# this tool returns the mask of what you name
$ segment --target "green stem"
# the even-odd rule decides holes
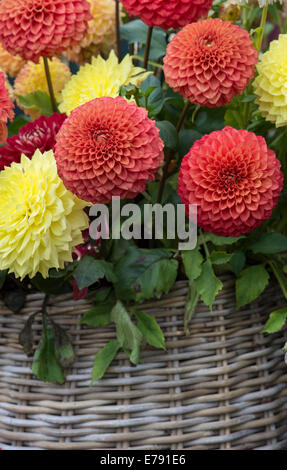
[[[285,277],[283,276],[281,271],[278,267],[275,261],[268,260],[268,264],[269,264],[275,276],[278,281],[284,295],[287,300],[287,285]]]
[[[50,72],[49,65],[47,57],[43,57],[45,71],[47,83],[49,91],[51,101],[52,109],[54,113],[59,111],[58,110],[57,103],[55,97],[53,86]]]
[[[158,68],[163,69],[163,65],[152,61],[148,60],[148,64],[156,68]],[[140,56],[136,55],[132,55],[132,59],[138,60],[144,62],[144,58]]]
[[[148,29],[146,45],[145,52],[143,67],[143,68],[147,69],[149,56],[151,43],[153,30],[153,27],[149,27]]]
[[[257,46],[258,53],[260,53],[262,46],[262,45],[264,34],[266,23],[268,11],[268,0],[266,6],[264,6],[261,19],[260,28],[260,34],[258,39]]]

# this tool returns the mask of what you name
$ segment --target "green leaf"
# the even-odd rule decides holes
[[[125,351],[129,353],[130,359],[133,364],[138,364],[139,360],[140,351],[140,347],[143,337],[141,332],[134,324],[131,319],[129,314],[122,303],[118,301],[112,310],[111,315],[112,320],[116,326],[118,343]]]
[[[244,252],[237,250],[239,251],[235,251],[229,263],[232,270],[237,277],[238,277],[243,268],[244,268],[246,260],[246,256]]]
[[[121,26],[121,37],[127,40],[129,44],[134,44],[132,43],[138,42],[142,44],[146,44],[148,28],[141,20],[135,20],[127,23]],[[150,60],[154,61],[165,55],[166,49],[166,33],[160,28],[154,26],[152,37],[149,58]],[[139,50],[139,55],[143,54],[143,50]]]
[[[199,250],[199,246],[193,250],[189,250],[183,251],[181,253],[184,266],[185,270],[185,272],[190,282],[191,284],[191,282],[199,277],[202,271],[202,268],[203,258]]]
[[[79,262],[76,268],[73,273],[73,277],[74,277],[80,290],[85,287],[89,287],[100,279],[105,278],[110,282],[116,282],[116,277],[114,273],[114,269],[112,264],[106,261],[97,259],[89,255],[85,255]]]
[[[44,328],[43,331],[42,336],[39,347],[35,352],[33,361],[32,370],[33,374],[40,380],[45,382],[49,382],[63,384],[65,380],[65,378],[61,367],[57,360],[55,351],[54,336],[53,330],[50,328]]]
[[[196,129],[202,134],[208,134],[216,130],[222,130],[225,126],[224,118],[225,112],[225,107],[211,108],[204,107],[199,110],[195,120]]]
[[[153,297],[160,298],[163,293],[168,293],[175,282],[177,276],[178,266],[178,261],[170,258],[173,256],[167,250],[159,249],[148,250],[131,247],[126,253],[124,257],[118,262],[115,268],[115,274],[120,281],[115,284],[116,295],[123,300],[133,300],[139,302]]]
[[[103,326],[107,326],[111,321],[111,311],[114,306],[116,302],[116,298],[109,300],[104,303],[100,305],[97,305],[93,307],[85,314],[80,322],[81,324],[85,324],[96,327]]]
[[[165,339],[162,331],[155,318],[152,316],[140,311],[135,310],[134,312],[137,319],[137,326],[146,340],[148,344],[156,348],[165,349]]]
[[[55,347],[55,355],[58,362],[62,367],[69,367],[73,364],[75,359],[75,355],[72,344],[72,341],[69,334],[61,327],[56,323],[52,320],[52,328],[54,333]]]
[[[0,288],[1,290],[5,282],[8,271],[9,270],[0,270]]]
[[[236,281],[236,297],[237,307],[239,308],[253,301],[263,292],[267,285],[269,280],[269,275],[267,271],[263,265],[255,265],[257,266],[252,266],[245,269],[241,272],[240,277]]]
[[[229,262],[233,255],[233,254],[228,253],[221,251],[214,251],[210,254],[210,258],[211,263],[217,265],[224,264]]]
[[[287,251],[287,237],[280,233],[264,233],[257,242],[253,244],[250,248],[255,254],[259,253],[264,254],[274,254]]]
[[[18,115],[8,126],[8,136],[11,137],[18,134],[21,128],[25,125],[30,121],[29,117],[24,115]]]
[[[205,233],[206,237],[206,240],[208,240],[217,246],[230,245],[237,242],[239,240],[245,238],[245,236],[233,237],[228,237],[218,236],[212,233]]]
[[[178,142],[178,135],[175,127],[171,122],[167,121],[157,121],[156,124],[157,127],[160,131],[160,136],[163,141],[165,145],[165,147],[175,150],[177,148]]]
[[[189,286],[188,299],[186,303],[184,318],[184,328],[186,333],[188,333],[188,325],[194,313],[199,300],[199,294],[195,282],[194,282]]]
[[[53,113],[50,96],[45,92],[39,90],[32,93],[24,95],[16,95],[17,98],[20,104],[21,105],[26,108],[31,109],[36,109],[40,111],[42,115],[51,116]]]
[[[47,294],[54,295],[61,294],[69,292],[71,290],[69,285],[65,283],[65,279],[64,277],[58,278],[48,278],[44,279],[40,273],[37,273],[35,277],[31,279],[31,284],[35,287],[41,292],[43,292]]]
[[[97,354],[95,358],[94,363],[92,374],[92,382],[101,379],[104,375],[106,371],[115,357],[120,347],[119,342],[115,339],[113,339],[104,346]]]
[[[196,285],[197,290],[200,295],[202,300],[210,309],[212,312],[212,305],[215,298],[218,292],[222,289],[223,285],[221,281],[215,276],[211,263],[207,260],[203,265],[202,273],[198,279],[194,281]]]
[[[181,129],[178,136],[179,140],[178,151],[179,151],[179,155],[181,158],[187,154],[190,150],[194,143],[196,141],[202,138],[204,136],[200,132],[194,129]]]
[[[263,330],[263,332],[270,333],[274,333],[280,330],[284,325],[287,319],[287,307],[286,307],[279,310],[275,311],[270,314],[269,319],[266,324]]]
[[[7,307],[15,313],[17,313],[21,310],[25,303],[26,295],[24,290],[20,288],[17,288],[12,291],[8,291],[4,293],[4,302]]]

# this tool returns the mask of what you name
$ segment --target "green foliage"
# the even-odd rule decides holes
[[[249,247],[255,254],[259,253],[264,254],[274,254],[283,252],[287,252],[287,237],[280,233],[263,233],[258,241]]]
[[[269,319],[266,324],[263,330],[263,332],[270,333],[274,333],[280,330],[284,325],[287,319],[287,307],[278,310],[271,313]]]
[[[160,131],[160,136],[164,143],[166,148],[169,148],[174,150],[177,148],[178,144],[178,135],[176,129],[174,125],[168,121],[158,121],[157,120],[156,125]]]
[[[9,123],[8,128],[8,137],[11,137],[18,134],[21,128],[27,124],[30,120],[28,116],[23,115],[19,115],[12,121],[14,122]]]
[[[37,109],[42,114],[47,116],[51,116],[53,113],[50,96],[45,92],[39,90],[32,93],[24,95],[16,95],[17,98],[20,104],[21,105],[26,108],[31,109]]]
[[[40,344],[34,355],[32,370],[33,374],[39,379],[45,382],[49,382],[63,384],[65,380],[62,368],[57,359],[56,355],[54,335],[52,328],[45,328],[44,327]]]
[[[117,353],[120,348],[119,342],[115,339],[107,343],[97,354],[95,358],[94,363],[92,374],[92,382],[101,379],[104,375],[106,371],[115,357]]]
[[[114,273],[113,266],[112,264],[104,260],[96,259],[93,256],[85,255],[79,262],[73,273],[73,277],[74,277],[77,283],[79,289],[83,289],[84,287],[88,287],[92,285],[100,279],[106,278],[109,282],[116,282],[117,279]]]
[[[185,270],[186,275],[189,279],[190,283],[199,277],[202,271],[203,258],[199,250],[199,246],[193,250],[190,250],[182,251],[181,256],[182,254],[182,259]]]
[[[132,43],[138,42],[145,46],[146,42],[148,29],[148,26],[138,19],[125,24],[121,26],[121,37],[127,40],[129,44],[134,44]],[[149,57],[151,61],[155,61],[164,56],[166,49],[166,34],[161,28],[155,27],[153,31],[150,52]],[[138,54],[144,56],[144,47]]]
[[[246,256],[244,252],[239,250],[236,250],[233,254],[232,258],[231,258],[229,263],[232,270],[236,276],[239,276],[240,273],[244,267],[246,262]]]
[[[222,251],[213,251],[210,256],[210,260],[212,264],[214,264],[218,265],[228,263],[231,259],[233,255],[229,253]]]
[[[148,344],[156,348],[165,349],[165,339],[162,331],[155,318],[152,316],[137,310],[133,310],[137,320],[137,327],[141,332],[143,336],[146,340]]]
[[[115,268],[115,273],[119,281],[115,283],[115,288],[117,296],[122,300],[139,302],[153,297],[160,298],[163,293],[168,293],[176,280],[178,267],[178,261],[174,259],[169,251],[162,249],[139,249],[134,247],[130,247],[123,258],[118,262]]]
[[[217,278],[214,272],[211,264],[209,260],[208,260],[203,263],[201,275],[197,278],[195,282],[198,293],[201,297],[202,300],[210,309],[212,312],[212,306],[216,296],[223,286],[222,282]]]
[[[263,265],[254,265],[256,266],[251,266],[245,269],[241,272],[240,277],[236,281],[236,297],[237,307],[239,308],[248,304],[256,299],[263,292],[267,285],[269,280],[269,276],[268,272]]]
[[[92,307],[82,318],[80,323],[85,324],[96,327],[103,326],[107,326],[111,321],[111,311],[114,306],[116,302],[116,299],[114,295],[111,295],[110,297],[101,303]]]

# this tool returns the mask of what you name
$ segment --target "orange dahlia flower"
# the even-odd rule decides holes
[[[4,73],[0,71],[0,144],[3,144],[7,140],[8,134],[7,125],[8,119],[12,120],[14,117],[14,110],[13,112],[14,105],[10,99],[9,92],[6,86],[6,77]]]
[[[121,2],[128,13],[132,16],[137,16],[149,26],[158,26],[166,30],[170,28],[178,29],[179,28],[195,21],[202,17],[206,17],[210,8],[212,7],[213,0],[155,0],[121,0]]]
[[[234,96],[242,92],[248,84],[249,79],[254,76],[258,53],[252,44],[248,32],[229,22],[218,18],[214,19],[210,18],[196,23],[189,24],[174,36],[167,48],[167,52],[164,61],[164,70],[166,81],[173,89],[191,102],[202,106],[215,107],[223,106],[230,102]]]
[[[188,204],[196,204],[198,213],[198,225],[208,232],[212,232],[221,236],[238,236],[252,231],[270,217],[273,209],[277,202],[283,186],[283,175],[280,169],[281,164],[272,150],[268,149],[264,138],[244,130],[237,130],[226,126],[223,130],[213,132],[196,141],[187,155],[183,159],[180,171],[178,193],[186,207],[188,214]]]
[[[25,61],[19,56],[14,56],[12,55],[2,47],[2,46],[0,42],[0,68],[11,77],[15,77],[25,63]]]
[[[91,15],[89,10],[90,4],[85,0],[2,0],[0,3],[0,39],[4,48],[13,55],[19,54],[23,59],[31,60],[37,63],[40,56],[50,57],[54,55],[61,55],[62,51],[80,42],[85,34]]]
[[[59,174],[67,188],[83,200],[94,203],[107,203],[111,201],[113,196],[119,196],[123,199],[132,198],[145,190],[146,183],[154,179],[156,171],[163,160],[163,144],[154,121],[150,120],[146,109],[138,107],[132,102],[128,103],[123,97],[101,97],[88,102],[80,106],[73,111],[63,124],[56,138],[55,156]]]

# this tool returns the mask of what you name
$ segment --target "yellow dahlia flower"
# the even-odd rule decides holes
[[[73,61],[79,64],[82,64],[90,61],[93,56],[97,56],[100,53],[106,57],[111,49],[114,47],[116,40],[116,29],[115,6],[115,0],[88,0],[90,4],[90,8],[93,19],[90,20],[88,24],[88,29],[85,36],[80,44],[68,49],[65,53],[69,60]],[[120,7],[120,14],[122,14],[122,7]]]
[[[15,77],[23,66],[24,66],[25,62],[20,56],[14,56],[12,55],[2,47],[1,43],[0,42],[0,68],[11,77]]]
[[[39,271],[45,279],[50,268],[63,268],[65,262],[72,261],[72,252],[75,246],[83,242],[82,231],[88,227],[88,218],[83,209],[88,204],[79,199],[69,191],[65,187],[57,172],[56,162],[52,150],[42,154],[38,149],[30,160],[23,154],[20,163],[13,163],[0,172],[0,270],[9,269],[9,273],[13,273],[22,279],[27,275],[32,279]]]
[[[35,64],[34,62],[28,61],[21,70],[15,80],[14,87],[14,91],[15,95],[26,95],[40,90],[49,94],[46,78],[43,59],[41,58],[39,63]],[[54,58],[48,61],[56,99],[58,103],[61,101],[61,91],[70,78],[71,74],[69,67],[63,63],[58,58]],[[18,103],[20,108],[33,119],[39,118],[42,114],[35,108],[25,108]]]
[[[275,123],[276,127],[279,127],[287,125],[287,34],[280,34],[279,39],[271,42],[269,50],[263,54],[261,60],[257,66],[258,75],[254,82],[255,94],[258,96],[256,102],[262,115],[269,121]]]
[[[126,55],[120,64],[113,50],[111,50],[108,60],[104,60],[101,56],[92,59],[92,63],[81,66],[77,74],[73,75],[62,91],[62,101],[59,108],[62,113],[70,114],[73,109],[93,99],[104,96],[115,97],[119,95],[119,90],[121,86],[130,84],[139,85],[151,74],[144,69],[134,66],[130,55]]]

